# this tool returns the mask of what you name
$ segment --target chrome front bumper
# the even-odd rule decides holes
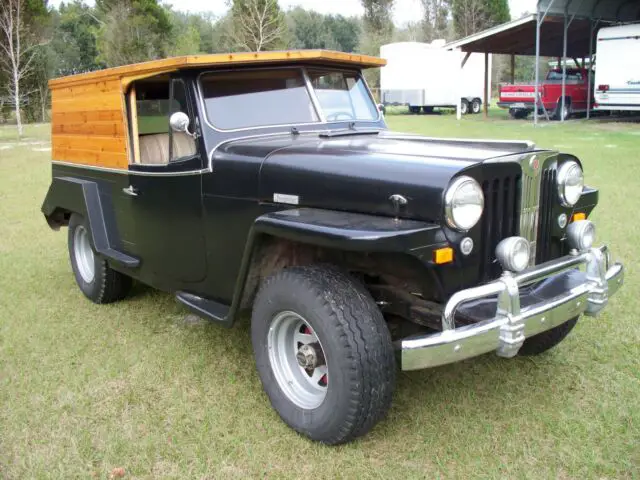
[[[443,312],[441,333],[406,338],[398,342],[402,370],[412,370],[426,368],[451,363],[493,351],[504,357],[514,357],[527,338],[557,326],[583,313],[594,317],[606,306],[609,296],[613,295],[623,283],[624,271],[621,263],[610,264],[610,258],[606,246],[570,255],[533,267],[518,274],[504,273],[501,278],[491,283],[457,292],[448,301]],[[521,288],[552,277],[572,272],[581,277],[571,287],[550,299],[521,308]],[[454,319],[458,308],[469,302],[497,297],[497,307],[495,317],[456,329]]]

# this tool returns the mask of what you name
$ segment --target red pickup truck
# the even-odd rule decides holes
[[[539,87],[540,102],[538,108],[540,113],[544,114],[541,104],[550,116],[555,119],[567,119],[572,113],[585,112],[587,108],[588,82],[588,70],[580,68],[566,68],[565,95],[565,105],[563,111],[561,102],[562,96],[562,68],[556,68],[549,71]],[[509,109],[510,115],[514,118],[525,118],[534,110],[535,84],[509,84],[500,86],[498,107]],[[593,106],[593,93],[592,95],[591,104]]]

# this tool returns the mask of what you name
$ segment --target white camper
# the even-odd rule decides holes
[[[387,65],[380,72],[381,101],[386,105],[408,105],[411,112],[417,113],[422,110],[426,113],[436,108],[455,108],[461,102],[461,113],[479,113],[482,105],[484,82],[484,54],[473,53],[462,66],[466,54],[458,50],[448,50],[444,48],[445,40],[435,40],[430,44],[415,42],[402,42],[383,45],[380,50],[380,56],[387,60]],[[490,98],[491,73],[491,60],[489,66],[489,94],[486,98]]]
[[[599,30],[597,37],[594,90],[595,103],[595,110],[631,110],[640,111],[640,24],[633,24],[620,26],[603,28]]]

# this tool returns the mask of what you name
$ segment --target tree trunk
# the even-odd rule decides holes
[[[14,68],[14,91],[15,109],[16,121],[18,136],[19,140],[23,135],[23,127],[22,123],[20,106],[20,102],[19,81],[18,72],[16,68]]]
[[[48,94],[46,89],[43,90],[41,86],[40,92],[42,93],[40,95],[41,99],[41,109],[42,117],[41,119],[42,123],[46,123],[47,120],[46,115],[46,110]]]

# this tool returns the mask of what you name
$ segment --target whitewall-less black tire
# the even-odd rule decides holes
[[[396,370],[394,353],[390,335],[383,317],[372,297],[362,284],[347,274],[335,268],[326,266],[306,266],[286,268],[265,279],[254,302],[251,324],[252,343],[258,371],[263,387],[275,410],[290,427],[314,440],[329,444],[343,443],[365,434],[386,414],[390,406],[395,385]]]
[[[114,302],[125,298],[130,289],[132,282],[131,278],[110,268],[105,259],[95,252],[89,226],[82,216],[74,213],[70,218],[68,228],[68,247],[71,265],[78,286],[85,296],[95,303],[100,304]]]

